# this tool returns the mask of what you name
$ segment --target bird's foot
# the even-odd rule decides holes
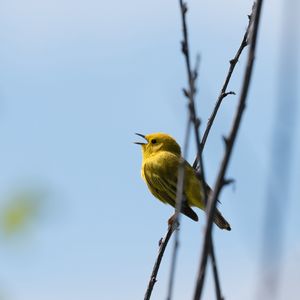
[[[174,231],[175,230],[179,228],[178,216],[178,213],[174,213],[168,220],[168,224],[169,228],[172,227]]]

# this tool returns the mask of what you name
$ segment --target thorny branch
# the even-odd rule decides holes
[[[249,18],[249,22],[241,43],[234,57],[234,58],[229,61],[230,65],[224,82],[222,88],[215,104],[215,106],[208,120],[200,145],[200,154],[202,154],[208,136],[218,111],[224,98],[225,98],[229,95],[235,95],[235,92],[231,91],[227,92],[227,88],[232,76],[233,72],[241,54],[246,46],[248,45],[248,39],[250,24],[250,15]],[[195,168],[196,168],[199,161],[199,152],[198,150],[198,155],[195,159],[193,166]]]
[[[194,296],[194,300],[200,299],[202,293],[205,274],[210,245],[213,217],[216,209],[216,205],[219,194],[224,185],[224,178],[231,155],[234,144],[240,125],[243,113],[245,108],[248,91],[254,63],[257,35],[261,10],[263,0],[258,0],[254,3],[251,18],[252,18],[249,32],[250,36],[249,40],[250,44],[250,48],[248,54],[247,65],[245,70],[241,93],[236,113],[229,136],[228,137],[225,144],[226,148],[217,179],[213,191],[210,195],[207,210],[207,221],[199,269]]]
[[[202,170],[201,178],[203,180],[205,176],[203,172],[203,164],[201,161],[202,154],[206,141],[215,118],[219,108],[223,99],[229,95],[234,94],[232,91],[227,92],[226,90],[235,67],[243,50],[248,44],[248,39],[250,24],[250,16],[249,19],[249,24],[241,44],[234,58],[230,62],[230,66],[224,83],[214,109],[208,121],[202,140],[197,140],[197,146],[201,147],[197,149],[198,154],[193,167],[196,167],[198,160],[198,156],[200,159],[200,170]],[[174,226],[169,226],[166,235],[160,242],[160,244],[157,258],[155,262],[145,295],[144,299],[149,300],[154,286],[161,261],[168,243],[173,233],[178,228]],[[189,84],[189,91],[184,89],[183,91],[186,97],[190,99],[190,97],[194,98],[196,92],[195,83],[197,76],[197,67],[192,72],[189,58],[188,43],[182,42],[182,50],[184,54],[187,53],[186,59]],[[209,252],[210,251],[212,262],[217,295],[217,299],[222,299],[221,295],[219,282],[213,246],[211,243],[211,239],[209,239],[205,249],[207,248],[206,259]],[[196,117],[195,106],[189,105],[190,117],[194,125],[194,129],[197,129],[196,138],[197,139],[200,120]],[[180,0],[180,6],[183,20],[185,23],[185,15],[187,11],[187,5]],[[187,28],[185,24],[182,29],[187,42]],[[218,196],[210,195],[215,202]],[[208,213],[211,214],[211,208],[208,206]],[[226,183],[224,177],[222,185]],[[228,144],[228,139],[226,139],[226,144]],[[175,222],[176,226],[179,224]],[[209,215],[208,220],[209,222]]]
[[[192,119],[188,118],[185,136],[185,140],[184,145],[183,152],[178,168],[177,190],[176,197],[175,214],[168,220],[175,226],[180,223],[180,219],[181,217],[180,213],[183,201],[184,184],[185,176],[185,171],[184,167],[185,165],[185,161],[183,157],[186,157],[188,150],[189,139],[190,135],[191,124],[191,120]],[[178,229],[175,233],[174,243],[172,256],[171,261],[170,277],[169,279],[167,300],[171,300],[172,296],[176,263],[179,244],[179,232]]]
[[[187,10],[187,5],[181,0],[179,1],[182,20],[183,40],[181,43],[181,49],[183,54],[185,58],[187,73],[188,81],[188,90],[183,89],[184,95],[188,98],[189,102],[188,104],[189,110],[188,124],[185,136],[185,141],[184,150],[181,157],[185,157],[187,154],[191,123],[195,125],[196,131],[198,130],[199,122],[196,118],[195,108],[194,101],[194,97],[196,93],[195,83],[197,76],[197,67],[193,72],[190,61],[190,56],[188,38],[187,27],[185,18]],[[176,198],[175,217],[175,222],[179,222],[180,214],[177,213],[181,211],[183,198],[184,178],[184,159],[182,158],[181,162],[178,169],[177,192]],[[169,280],[167,296],[166,300],[171,300],[173,290],[177,257],[179,242],[179,231],[176,231],[175,234],[174,243],[171,261],[170,275]],[[196,65],[198,67],[199,63],[198,59]]]
[[[188,81],[188,90],[184,89],[184,95],[188,98],[189,102],[188,109],[189,107],[190,120],[192,121],[193,125],[197,148],[197,156],[199,160],[200,166],[200,174],[201,172],[200,180],[202,181],[202,185],[204,193],[204,201],[206,206],[208,194],[207,196],[205,174],[204,165],[202,156],[200,136],[199,134],[200,120],[197,116],[195,104],[195,98],[196,90],[195,83],[198,76],[199,57],[197,57],[196,65],[193,71],[192,69],[190,59],[190,54],[189,45],[187,24],[186,19],[186,14],[188,10],[187,4],[181,0],[179,0],[182,23],[183,38],[182,45],[182,52],[185,58],[187,75]],[[216,294],[218,300],[222,299],[219,279],[215,257],[214,252],[214,248],[212,240],[211,241],[210,249],[213,268],[213,273],[215,282]],[[170,285],[167,299],[171,299],[171,292],[173,287]],[[173,283],[174,272],[170,274]],[[179,248],[174,247],[174,253]]]
[[[178,228],[176,228],[176,224],[175,222],[175,226],[169,225],[168,230],[164,238],[160,240],[159,244],[159,248],[158,255],[155,262],[148,285],[144,298],[144,300],[149,300],[151,296],[152,291],[155,283],[156,283],[157,279],[157,275],[160,265],[161,261],[165,251],[167,245],[169,240],[171,237],[173,232]]]
[[[178,226],[180,219],[180,213],[182,205],[183,197],[184,182],[185,178],[184,165],[184,159],[182,158],[179,164],[178,171],[177,187],[176,198],[175,213],[172,218],[172,222],[169,226],[168,233],[167,232],[168,239],[163,240],[162,245],[163,249],[162,254],[159,261],[159,264],[155,263],[154,271],[153,272],[155,276],[151,276],[146,293],[145,299],[150,299],[151,294],[154,284],[156,280],[156,275],[158,271],[162,256],[169,240],[174,230],[173,231],[174,226]],[[190,87],[189,91],[184,90],[185,95],[190,99],[190,96],[193,100],[196,91],[195,86],[195,81],[197,77],[197,73],[195,72],[192,73],[190,63],[187,36],[187,30],[185,20],[185,14],[188,8],[180,0],[180,5],[182,13],[184,19],[183,24],[184,39],[182,43],[182,51],[185,55],[188,74],[189,87]],[[167,299],[170,300],[172,296],[173,287],[176,262],[179,243],[179,231],[176,229],[174,241],[174,245],[171,262],[170,277],[169,279]],[[188,118],[185,136],[184,146],[182,155],[184,158],[187,154],[189,139],[190,134],[191,124],[195,119],[195,111],[193,115],[190,108],[190,114]],[[189,107],[194,103],[190,100]]]

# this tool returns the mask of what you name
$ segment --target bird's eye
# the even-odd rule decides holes
[[[153,144],[155,144],[157,142],[156,139],[152,139],[151,142]]]

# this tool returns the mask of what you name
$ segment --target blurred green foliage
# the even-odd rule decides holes
[[[4,201],[1,209],[0,218],[0,230],[4,236],[9,237],[23,232],[31,227],[38,218],[40,214],[43,201],[44,197],[44,193],[39,192],[34,190],[24,190],[14,194],[10,199]]]

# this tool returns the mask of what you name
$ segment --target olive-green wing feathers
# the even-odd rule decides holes
[[[166,162],[168,166],[162,169],[160,163],[153,162],[149,161],[150,162],[144,164],[144,176],[147,184],[150,190],[154,196],[163,202],[175,207],[176,203],[177,178],[178,168],[178,157],[173,158],[177,160],[173,164],[169,156]],[[181,212],[195,221],[198,221],[198,217],[196,213],[188,206],[186,199],[186,195],[183,193],[183,200],[181,210]]]

